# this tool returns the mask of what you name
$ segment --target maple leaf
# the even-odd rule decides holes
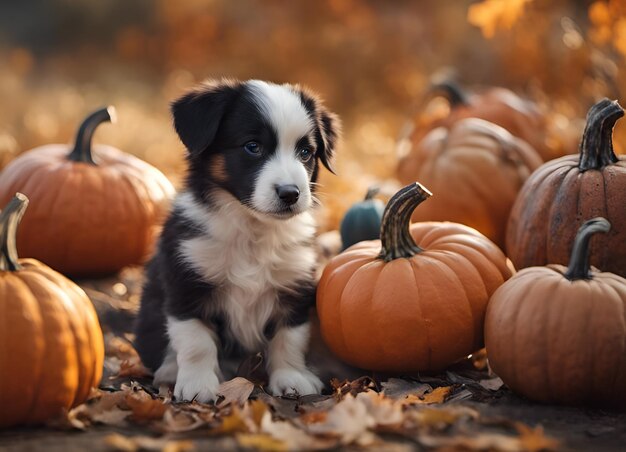
[[[489,39],[493,37],[497,29],[511,29],[517,20],[522,16],[525,4],[533,0],[484,0],[483,2],[474,4],[469,7],[467,17],[469,23],[480,28],[484,37]]]
[[[545,436],[544,431],[542,426],[538,426],[532,428],[522,423],[515,423],[515,427],[519,434],[519,440],[522,445],[523,450],[530,452],[537,452],[547,450],[560,450],[560,443],[555,439]]]

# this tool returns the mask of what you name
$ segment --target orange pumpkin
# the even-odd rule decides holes
[[[518,192],[527,178],[542,163],[541,159],[531,147],[499,126],[480,119],[470,118],[458,122],[449,129],[439,128],[429,133],[419,145],[411,161],[412,181],[419,180],[432,189],[438,195],[413,213],[413,221],[454,221],[475,228],[501,247],[504,247],[506,226],[510,211]]]
[[[386,372],[412,372],[441,369],[483,346],[483,323],[487,302],[490,296],[513,272],[511,264],[497,246],[480,233],[466,226],[454,223],[416,223],[409,228],[411,211],[431,195],[421,184],[415,183],[404,188],[391,198],[384,212],[379,240],[360,242],[331,260],[325,268],[318,286],[317,306],[323,338],[333,352],[347,363],[361,368]]]
[[[30,198],[32,206],[23,220],[18,245],[22,253],[40,260],[59,271],[76,276],[93,276],[112,273],[127,265],[141,263],[150,251],[158,233],[158,226],[168,207],[169,200],[174,194],[173,186],[160,171],[139,159],[107,145],[95,146],[92,153],[91,138],[98,124],[111,120],[113,109],[109,107],[95,112],[83,121],[73,148],[58,144],[43,146],[29,151],[12,161],[0,174],[0,204],[7,202],[15,192],[22,192]]]
[[[523,269],[503,285],[493,294],[488,307],[485,328],[487,351],[491,367],[511,389],[533,400],[571,404],[601,404],[626,406],[626,279],[612,273],[602,272],[589,266],[589,243],[593,233],[609,231],[610,225],[605,218],[597,218],[583,223],[574,241],[569,266],[553,265]]]
[[[579,154],[570,155],[544,164],[526,181],[511,211],[507,229],[506,248],[509,256],[517,268],[545,265],[552,263],[566,265],[569,257],[569,245],[574,239],[577,230],[585,218],[604,217],[613,225],[612,231],[604,236],[595,238],[596,244],[590,256],[591,264],[597,267],[626,277],[626,156],[616,156],[613,150],[612,133],[615,122],[625,114],[617,102],[604,99],[591,108],[587,117],[587,123],[580,146]]]
[[[23,195],[17,194],[0,214],[0,408],[0,427],[40,423],[86,400],[92,387],[97,386],[101,378],[104,355],[103,338],[96,313],[89,299],[82,289],[60,274],[35,259],[18,259],[15,244],[16,228],[29,200]]]
[[[432,110],[431,105],[443,98],[447,102],[448,108],[446,112],[443,108],[435,108],[435,114],[427,115],[421,112],[413,122],[410,134],[407,138],[408,153],[400,159],[397,168],[397,177],[403,183],[409,183],[415,180],[411,162],[419,152],[416,148],[423,138],[431,131],[439,127],[450,128],[459,121],[471,117],[482,119],[500,126],[515,136],[525,141],[538,152],[543,162],[564,155],[548,138],[548,126],[545,116],[534,102],[519,96],[512,91],[502,87],[491,87],[479,92],[468,92],[452,80],[442,80],[431,85],[426,95],[433,98],[424,106],[424,110]]]

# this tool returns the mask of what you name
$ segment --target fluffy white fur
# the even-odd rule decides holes
[[[310,337],[310,324],[306,323],[296,327],[280,329],[270,342],[268,349],[268,371],[270,376],[269,387],[271,392],[278,395],[291,393],[306,394],[319,393],[323,387],[321,380],[310,371],[306,367],[304,354]]]
[[[175,202],[188,219],[206,230],[207,235],[183,241],[180,250],[181,258],[195,269],[207,282],[218,283],[222,286],[222,302],[228,315],[230,329],[244,347],[251,351],[257,350],[264,342],[263,328],[276,306],[276,290],[287,289],[296,281],[309,278],[315,261],[314,249],[302,242],[312,238],[315,232],[315,223],[308,211],[286,220],[272,219],[255,215],[231,196],[225,193],[221,194],[217,200],[218,208],[210,211],[195,201],[189,193],[181,193]]]
[[[168,318],[168,331],[171,345],[176,354],[176,359],[178,367],[174,395],[179,400],[197,400],[203,402],[215,399],[219,384],[219,377],[220,373],[218,358],[218,352],[214,335],[199,319],[179,320]]]
[[[178,371],[177,356],[175,351],[170,346],[167,350],[163,363],[161,365],[154,374],[154,381],[155,385],[175,383]]]

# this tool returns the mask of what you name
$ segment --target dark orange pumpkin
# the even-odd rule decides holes
[[[459,121],[471,117],[482,119],[501,126],[513,135],[525,141],[538,152],[544,162],[562,156],[562,152],[549,143],[546,119],[535,103],[519,96],[510,90],[499,87],[492,87],[479,92],[467,92],[456,83],[450,80],[443,80],[432,85],[427,93],[427,97],[434,96],[433,101],[443,98],[447,101],[449,108],[446,114],[430,116],[421,113],[413,122],[411,134],[406,138],[407,153],[399,161],[397,168],[397,178],[403,183],[408,183],[417,180],[412,161],[419,152],[416,148],[425,136],[431,131],[439,127],[450,128]],[[423,108],[429,110],[427,105]]]
[[[26,194],[33,203],[22,223],[18,246],[23,254],[39,259],[59,271],[76,276],[92,276],[112,273],[127,265],[141,263],[150,251],[158,232],[158,226],[174,193],[173,186],[160,171],[139,159],[107,145],[91,146],[92,136],[98,124],[111,120],[112,107],[94,112],[84,121],[79,130],[73,150],[66,145],[47,145],[29,151],[12,161],[0,174],[0,203],[6,203],[16,191]]]
[[[82,289],[62,275],[34,259],[18,259],[15,244],[15,236],[18,223],[27,205],[27,198],[18,193],[0,214],[0,408],[0,427],[41,423],[86,400],[92,388],[100,384],[104,355],[103,339],[96,313],[89,299]]]
[[[449,129],[441,127],[430,132],[418,146],[411,161],[413,177],[431,188],[437,196],[414,212],[412,221],[452,221],[465,224],[476,229],[503,248],[505,241],[505,232],[510,210],[522,185],[534,170],[542,164],[541,159],[531,147],[499,126],[480,119],[470,118],[458,122]]]
[[[509,256],[517,268],[545,265],[549,263],[568,264],[569,248],[583,219],[599,216],[605,217],[613,226],[612,231],[604,236],[594,238],[595,244],[590,257],[591,265],[626,277],[626,156],[615,156],[612,144],[612,133],[614,125],[624,112],[617,102],[604,99],[590,109],[579,152],[544,164],[526,181],[512,209],[507,229],[506,248]]]
[[[412,372],[441,369],[482,347],[484,314],[489,297],[513,272],[512,266],[496,245],[474,229],[456,223],[416,223],[409,228],[410,217],[414,208],[429,197],[431,193],[419,184],[415,183],[404,188],[392,197],[384,212],[379,240],[359,242],[328,262],[318,286],[317,306],[323,338],[332,351],[347,363],[361,368],[386,372]]]
[[[597,218],[582,224],[574,241],[569,266],[553,265],[523,269],[496,291],[489,302],[485,326],[485,337],[490,366],[511,389],[533,400],[571,404],[620,405],[626,408],[626,279],[612,273],[602,272],[589,266],[589,243],[593,234],[608,231],[611,225],[603,218]],[[563,240],[561,236],[551,240]]]

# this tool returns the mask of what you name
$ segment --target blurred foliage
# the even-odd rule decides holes
[[[50,142],[71,142],[78,122],[86,113],[103,104],[115,104],[119,114],[119,124],[103,126],[96,138],[149,161],[178,183],[184,172],[183,149],[170,124],[168,102],[205,77],[254,78],[302,83],[320,93],[329,107],[343,117],[345,137],[337,154],[338,177],[324,172],[322,194],[324,204],[322,230],[337,226],[344,211],[373,183],[390,179],[396,162],[395,143],[405,121],[422,112],[423,94],[433,74],[452,69],[466,85],[504,85],[537,100],[552,115],[554,126],[570,134],[574,153],[581,117],[597,97],[619,98],[626,84],[626,2],[619,0],[580,1],[576,0],[421,0],[321,0],[317,1],[241,0],[160,0],[110,1],[35,0],[0,4],[0,166],[20,152]],[[626,138],[618,125],[617,145]]]

